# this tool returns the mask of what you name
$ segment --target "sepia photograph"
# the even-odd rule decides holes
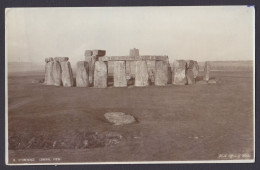
[[[180,164],[191,163],[255,163],[255,6],[237,5],[235,6],[165,6],[123,7],[47,7],[5,8],[5,110],[5,141],[6,147],[5,157],[7,165],[51,165],[74,164],[133,164],[176,163]]]

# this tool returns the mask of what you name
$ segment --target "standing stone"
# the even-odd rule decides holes
[[[188,85],[195,84],[195,78],[198,76],[196,75],[195,77],[195,74],[198,74],[197,70],[195,66],[195,61],[191,60],[188,60],[187,63],[187,68],[186,72],[187,82]]]
[[[194,78],[196,78],[198,76],[199,70],[199,66],[197,61],[192,60],[188,60],[186,61],[187,63],[187,68],[193,71]]]
[[[135,86],[147,86],[149,85],[148,76],[148,72],[147,65],[146,61],[136,61],[135,77]]]
[[[62,83],[64,87],[72,87],[73,85],[73,75],[71,66],[69,61],[62,61],[64,62],[60,62],[62,73]]]
[[[89,83],[88,70],[88,63],[85,61],[79,61],[78,63],[77,61],[77,65],[76,80],[76,86],[79,87],[89,87]]]
[[[130,71],[131,69],[130,76],[134,78],[135,78],[136,68],[136,61],[130,61]]]
[[[166,83],[171,84],[172,84],[172,71],[170,63],[166,64],[168,65],[168,75],[167,73],[168,78],[168,82]]]
[[[101,88],[106,88],[107,86],[107,64],[103,61],[97,61],[95,62],[94,71],[94,87]]]
[[[57,86],[61,86],[62,84],[62,72],[60,64],[57,60],[54,60],[53,67],[53,73],[54,85]]]
[[[156,61],[154,60],[148,60],[146,61],[147,63],[148,74],[150,82],[154,83],[155,81],[155,76],[156,72],[155,74],[156,70]]]
[[[131,76],[131,66],[130,61],[126,61],[126,69],[125,73],[126,71],[126,76],[130,78]]]
[[[209,81],[210,75],[210,63],[209,62],[205,62],[204,71],[204,78],[202,78],[206,81]]]
[[[117,87],[125,87],[127,86],[126,73],[126,68],[125,61],[114,61],[114,86]]]
[[[89,81],[90,85],[93,85],[94,77],[94,71],[95,63],[97,59],[97,56],[86,56],[85,59],[86,62],[88,62],[89,68]]]
[[[53,58],[46,58],[45,61],[46,62],[45,67],[45,84],[48,85],[54,85],[53,69],[53,63],[54,65]]]
[[[160,86],[166,86],[168,82],[168,65],[166,61],[156,61],[155,66],[155,85]]]
[[[175,60],[173,63],[173,75],[172,80],[173,78],[173,84],[178,85],[183,85],[187,84],[187,80],[186,75],[187,64],[185,60]]]
[[[187,80],[187,84],[190,85],[195,84],[195,80],[193,70],[189,69],[187,69],[186,74]]]

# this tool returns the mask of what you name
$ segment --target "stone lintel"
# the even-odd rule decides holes
[[[162,56],[148,55],[143,55],[141,56],[135,56],[137,57],[131,56],[109,56],[99,57],[99,61],[132,61],[147,60],[161,60],[166,61],[168,60],[168,56],[164,55],[166,56]]]

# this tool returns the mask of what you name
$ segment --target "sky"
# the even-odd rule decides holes
[[[43,8],[12,8],[6,9],[6,47],[8,62],[33,62],[44,63],[44,59],[48,57],[67,56],[73,64],[84,59],[84,51],[94,49],[106,50],[106,56],[116,56],[129,55],[129,50],[133,48],[139,49],[140,55],[168,55],[170,61],[181,59],[191,59],[199,61],[240,60],[254,60],[254,28],[255,14],[254,7],[240,6],[203,6],[191,7],[187,6],[185,7],[97,7]]]

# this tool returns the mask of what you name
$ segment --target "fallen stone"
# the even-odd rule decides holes
[[[156,61],[155,66],[155,85],[158,86],[166,86],[168,82],[168,63],[165,61]]]
[[[76,81],[76,86],[79,87],[89,87],[90,83],[89,85],[88,69],[89,71],[88,67],[88,63],[85,61],[80,61],[78,62],[77,63]]]
[[[93,54],[91,55],[96,56],[105,56],[106,52],[105,50],[92,50]]]
[[[114,61],[114,87],[126,87],[127,85],[126,72],[126,68],[125,61]]]
[[[135,78],[135,86],[147,86],[149,85],[148,76],[148,72],[147,65],[146,61],[136,61]]]
[[[178,85],[183,85],[187,84],[187,80],[186,75],[187,64],[185,60],[175,60],[173,63],[173,74],[172,78],[173,80],[173,84]]]
[[[54,85],[53,69],[53,66],[54,62],[50,60],[45,64],[45,84],[48,85]]]
[[[93,54],[92,50],[85,50],[85,56],[92,56]]]
[[[61,86],[62,84],[62,73],[60,63],[58,61],[54,60],[53,67],[53,73],[54,85],[57,86]]]
[[[99,88],[106,88],[107,86],[107,64],[103,61],[97,61],[95,62],[94,71],[94,87]]]
[[[109,112],[104,114],[105,117],[109,122],[114,124],[115,125],[123,125],[132,123],[136,122],[136,120],[133,116],[125,114],[126,113],[118,112]]]
[[[73,75],[70,62],[68,61],[64,61],[66,62],[60,62],[62,73],[62,83],[64,87],[72,87],[73,85]]]
[[[204,75],[203,79],[206,81],[209,81],[210,75],[210,63],[209,62],[205,62],[204,71]]]

